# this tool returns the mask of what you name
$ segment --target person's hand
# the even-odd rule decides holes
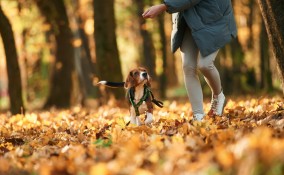
[[[167,8],[165,4],[158,4],[160,5],[156,5],[152,6],[148,9],[142,14],[143,18],[153,18],[160,14],[161,13],[165,11],[166,11]]]

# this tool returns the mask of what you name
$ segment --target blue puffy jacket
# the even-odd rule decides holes
[[[164,2],[167,7],[167,12],[172,14],[173,20],[173,27],[171,41],[171,46],[172,52],[175,52],[181,45],[186,27],[190,28],[192,35],[202,55],[202,56],[206,56],[214,52],[222,47],[229,42],[232,38],[237,36],[237,30],[236,26],[232,7],[231,0],[164,0]]]

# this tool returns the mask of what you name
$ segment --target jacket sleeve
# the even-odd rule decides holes
[[[164,0],[164,3],[167,7],[167,12],[169,13],[173,13],[180,12],[192,7],[200,2],[202,0]]]

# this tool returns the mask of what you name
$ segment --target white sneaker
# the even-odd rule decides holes
[[[222,115],[225,104],[225,99],[226,99],[224,94],[223,93],[222,91],[219,95],[214,95],[212,96],[211,105],[210,111],[208,113],[209,116],[219,115],[220,116]]]
[[[197,121],[201,121],[204,117],[204,114],[194,114],[193,117],[193,119]]]

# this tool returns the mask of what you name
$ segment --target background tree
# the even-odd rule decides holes
[[[169,88],[178,86],[178,81],[176,63],[175,64],[176,58],[176,57],[173,53],[172,55],[170,44],[171,40],[171,36],[172,22],[171,23],[172,18],[171,15],[166,13],[163,18],[163,19],[160,20],[164,20],[164,27],[166,40],[165,43],[166,45],[164,45],[164,43],[163,39],[161,39],[161,44],[163,44],[164,46],[162,47],[166,47],[166,69],[164,72],[166,74],[167,86]],[[161,16],[160,18],[162,18]]]
[[[269,92],[271,92],[273,89],[272,79],[272,75],[270,67],[269,50],[268,36],[267,35],[264,23],[263,22],[261,26],[260,39],[260,60],[261,78],[260,87],[265,90]]]
[[[52,0],[48,1],[42,0],[36,0],[38,6],[41,12],[45,17],[48,22],[52,28],[53,33],[55,37],[56,47],[56,51],[55,55],[56,57],[51,78],[49,95],[46,102],[45,107],[49,107],[53,106],[61,108],[70,106],[71,102],[72,87],[73,87],[72,79],[72,75],[74,75],[74,48],[72,45],[72,38],[73,40],[72,32],[69,26],[69,21],[67,15],[65,6],[63,0]]]
[[[136,6],[136,14],[139,21],[139,28],[140,34],[142,38],[142,52],[141,56],[142,64],[143,65],[148,69],[149,74],[150,74],[154,81],[157,81],[157,77],[155,69],[156,67],[156,62],[155,64],[156,59],[156,55],[155,54],[156,50],[155,49],[154,44],[151,33],[148,31],[147,26],[146,20],[142,17],[142,15],[144,11],[144,7],[145,5],[144,0],[134,0],[134,2]]]
[[[24,108],[22,96],[22,92],[21,75],[19,66],[18,61],[17,51],[16,49],[14,37],[11,24],[10,25],[9,19],[5,16],[0,3],[0,32],[1,36],[4,46],[6,56],[6,60],[8,76],[8,89],[10,101],[10,109],[12,114],[17,114],[23,112],[24,112]]]
[[[85,83],[86,93],[87,97],[90,97],[97,98],[99,93],[97,89],[93,85],[93,79],[95,75],[97,75],[96,63],[92,60],[94,60],[91,55],[91,50],[89,42],[90,42],[86,32],[84,29],[84,26],[86,22],[86,20],[83,13],[83,10],[80,10],[80,7],[82,7],[78,5],[77,17],[79,29],[78,28],[82,42],[81,49],[82,49],[81,56],[82,68],[84,81]]]
[[[282,88],[284,94],[284,87],[283,83],[284,79],[284,22],[283,24],[284,18],[284,14],[283,16],[284,9],[284,5],[283,1],[275,0],[258,0],[258,1],[261,11],[266,28],[268,35],[269,40],[271,44],[274,55],[276,59],[280,74],[280,77],[282,81]]]
[[[159,79],[160,88],[160,94],[161,98],[165,98],[166,96],[167,82],[168,84],[167,77],[168,73],[166,73],[170,70],[167,70],[167,64],[168,66],[167,60],[168,62],[167,49],[167,41],[166,37],[167,37],[165,33],[165,17],[164,13],[160,15],[159,14],[157,21],[158,19],[158,23],[160,38],[161,49],[162,55],[162,62],[163,60],[162,67],[162,72]]]
[[[116,25],[114,11],[114,0],[103,0],[105,1],[98,0],[94,0],[94,22],[95,20],[94,27],[95,30],[94,34],[96,46],[96,60],[98,67],[97,67],[99,79],[103,80],[101,79],[112,81],[122,81],[123,78],[117,45],[116,36]],[[118,99],[124,98],[124,93],[123,89],[108,89],[106,94],[113,94]]]
[[[78,83],[76,83],[76,90],[72,90],[76,92],[76,99],[84,106],[87,101],[87,99],[92,98],[97,98],[97,94],[98,92],[97,88],[93,84],[93,79],[96,74],[95,64],[92,60],[91,52],[90,48],[89,39],[85,31],[84,26],[85,20],[82,6],[78,0],[73,0],[68,3],[67,2],[66,7],[69,19],[74,38],[73,47],[74,45],[75,68],[76,75],[78,76]]]

